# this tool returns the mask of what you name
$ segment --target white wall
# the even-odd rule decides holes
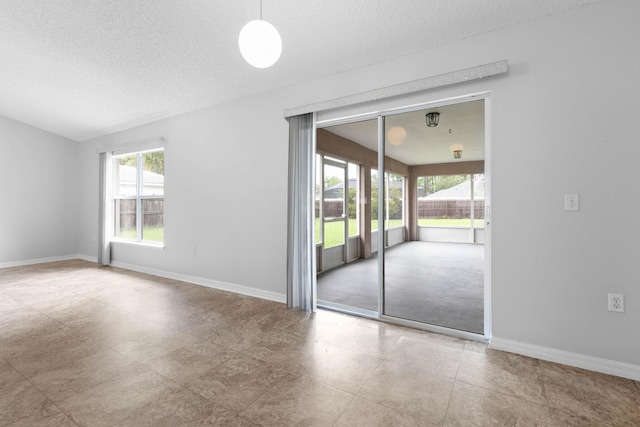
[[[30,126],[0,116],[0,267],[39,260],[73,256],[77,255],[78,243],[77,179],[78,175],[78,143],[69,140]]]
[[[274,108],[270,97],[269,103],[253,100],[239,102],[165,120],[82,144],[80,153],[84,186],[81,191],[83,223],[80,240],[80,253],[96,257],[98,165],[96,147],[140,140],[155,136],[165,136],[165,248],[161,249],[114,243],[112,253],[114,261],[158,270],[255,288],[277,294],[277,299],[284,300],[286,279],[286,233],[288,124],[281,115],[285,102]],[[192,245],[196,247],[196,256],[191,254]]]
[[[588,6],[391,61],[133,129],[83,144],[80,151],[81,213],[79,253],[96,256],[95,237],[97,210],[97,146],[129,142],[156,136],[166,136],[166,246],[165,250],[117,246],[113,255],[117,261],[246,286],[284,295],[286,283],[287,150],[288,126],[282,115],[283,109],[374,89],[504,59],[510,62],[508,75],[415,95],[406,100],[390,100],[391,104],[431,101],[487,90],[491,91],[492,146],[487,163],[491,169],[492,219],[492,268],[493,338],[498,340],[640,366],[640,300],[637,216],[639,209],[636,166],[640,153],[636,117],[640,109],[640,62],[634,42],[640,38],[640,3],[633,0],[605,0]],[[608,313],[606,299],[608,291],[626,294],[626,314]],[[581,211],[564,212],[563,194],[580,193]],[[197,247],[196,257],[189,254],[192,245]]]

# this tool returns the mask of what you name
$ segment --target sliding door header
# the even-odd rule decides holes
[[[506,60],[496,62],[433,76],[409,82],[369,91],[321,102],[293,108],[285,109],[284,114],[285,118],[307,113],[325,111],[373,101],[380,100],[427,90],[471,81],[506,73],[508,70],[508,64]]]

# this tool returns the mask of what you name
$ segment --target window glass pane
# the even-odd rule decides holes
[[[325,219],[343,218],[345,213],[344,206],[344,169],[340,167],[324,164],[324,197],[323,216]],[[325,238],[327,237],[325,233]]]
[[[114,207],[114,236],[118,238],[136,240],[164,242],[164,150],[158,150],[150,152],[139,152],[113,158],[113,183],[112,187]]]
[[[127,239],[137,239],[136,228],[136,199],[116,199],[114,202],[114,218],[115,222],[114,227],[116,237]]]
[[[164,239],[164,228],[163,224],[164,208],[164,198],[147,198],[142,200],[143,221],[142,240],[158,241],[162,242]]]
[[[471,227],[471,175],[464,175],[447,175],[422,177],[418,178],[418,194],[423,196],[418,198],[418,225],[423,226],[446,227]]]
[[[348,196],[348,210],[349,236],[351,237],[359,235],[359,205],[357,202],[359,198],[358,196],[359,192],[359,166],[355,164],[349,163],[348,168],[348,177],[349,183],[348,187],[349,191]]]
[[[371,213],[371,230],[373,231],[378,230],[378,171],[373,169],[371,171],[371,201],[370,205]]]
[[[137,163],[136,154],[124,157],[118,157],[113,159],[114,168],[113,169],[113,196],[136,196],[137,168]]]
[[[387,189],[388,198],[387,205],[388,209],[387,211],[388,223],[387,228],[399,227],[403,226],[403,206],[404,178],[403,176],[390,173],[388,174]]]
[[[344,231],[345,221],[337,221],[333,222],[324,222],[324,234],[325,238],[324,245],[324,249],[329,248],[334,246],[343,245],[345,242],[344,235],[345,229]]]
[[[485,193],[485,189],[484,174],[475,174],[474,177],[474,228],[485,228],[485,223],[484,219],[485,217]]]
[[[322,179],[322,158],[320,155],[316,155],[316,170],[314,206],[315,216],[315,243],[318,244],[322,242],[321,227],[321,223],[320,221],[321,215],[320,211],[321,207],[323,190]]]
[[[164,151],[156,151],[142,154],[143,180],[142,195],[148,196],[151,195],[159,196],[164,195]]]

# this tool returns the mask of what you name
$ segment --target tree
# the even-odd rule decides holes
[[[164,175],[164,151],[155,151],[142,154],[143,169],[160,175]],[[133,156],[123,157],[118,159],[120,164],[135,167],[137,167],[137,155],[131,155]]]
[[[155,151],[153,152],[145,153],[143,156],[143,165],[144,169],[158,174],[160,175],[164,175],[164,151]]]
[[[432,194],[444,189],[450,188],[468,180],[470,175],[448,175],[430,176],[418,177],[418,188],[425,188],[425,196]]]

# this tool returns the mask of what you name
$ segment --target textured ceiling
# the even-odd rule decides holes
[[[341,72],[416,52],[428,46],[435,46],[598,1],[584,0],[263,0],[263,18],[278,28],[283,40],[283,55],[271,69],[255,69],[244,62],[237,47],[238,32],[247,21],[259,18],[260,0],[0,0],[0,115],[8,117],[80,141],[155,120]]]

